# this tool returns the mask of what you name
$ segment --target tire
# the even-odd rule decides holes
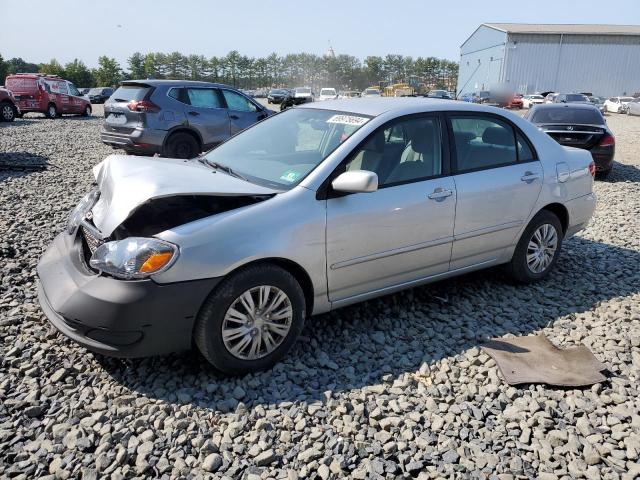
[[[172,158],[188,159],[193,158],[201,152],[201,148],[199,143],[193,135],[185,132],[178,132],[171,135],[167,141],[166,148],[167,155]]]
[[[49,104],[46,111],[45,112],[45,116],[50,119],[54,119],[58,117],[58,113],[55,104]]]
[[[532,219],[519,240],[515,250],[511,261],[505,267],[506,273],[515,281],[521,283],[531,283],[539,281],[545,278],[550,272],[556,264],[562,245],[562,240],[564,234],[561,223],[557,216],[548,210],[541,210]],[[530,266],[527,260],[530,242],[537,243],[534,238],[534,234],[545,225],[553,229],[555,234],[555,247],[550,262],[540,271]],[[548,253],[547,249],[544,253]]]
[[[87,105],[84,110],[82,114],[83,117],[87,117],[91,116],[92,112],[92,109],[90,105]]]
[[[596,179],[600,180],[604,180],[608,178],[611,173],[612,169],[613,168],[611,168],[607,170],[597,171],[596,174]]]
[[[303,291],[295,277],[283,268],[270,264],[262,264],[247,267],[232,274],[221,283],[210,295],[204,303],[199,312],[194,329],[194,341],[202,355],[217,369],[225,374],[238,375],[263,370],[269,368],[279,361],[293,345],[303,328],[306,314],[306,305]],[[270,330],[269,326],[262,324],[265,319],[260,316],[255,317],[246,315],[248,311],[241,303],[240,297],[250,292],[255,304],[259,302],[259,289],[266,286],[270,287],[270,295],[284,294],[287,298],[277,305],[275,311],[281,306],[291,314],[287,319],[289,329],[282,335]],[[223,328],[229,329],[238,324],[237,329],[247,329],[247,333],[238,332],[240,336],[232,334],[226,343],[223,337]],[[236,320],[227,318],[231,306],[238,307],[236,311],[244,314],[245,320]],[[268,332],[274,347],[270,350],[263,338],[263,333]],[[249,357],[254,341],[259,344],[258,354],[253,358]],[[250,341],[244,349],[238,347],[244,341]],[[239,348],[237,354],[231,353],[234,347]],[[271,324],[286,321],[279,318],[278,322],[268,322]],[[268,294],[267,305],[271,301]],[[255,340],[257,334],[259,339]]]
[[[16,108],[9,102],[2,102],[0,105],[0,121],[11,122],[15,120],[16,114]]]

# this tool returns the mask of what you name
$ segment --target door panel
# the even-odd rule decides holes
[[[262,109],[257,106],[247,98],[237,93],[230,90],[223,89],[222,93],[225,99],[228,109],[230,124],[230,132],[232,136],[267,116]]]
[[[330,300],[335,301],[356,295],[445,272],[449,265],[456,199],[454,183],[452,177],[446,177],[381,189],[372,193],[364,193],[329,199],[327,203],[327,260]],[[439,199],[429,199],[428,195],[440,188],[453,192],[450,196]]]
[[[458,196],[451,264],[451,270],[496,259],[505,249],[517,241],[516,235],[529,216],[541,190],[542,168],[539,161],[462,174],[454,176]],[[540,174],[540,178],[529,182],[520,179],[528,172]]]
[[[207,88],[187,88],[187,93],[189,105],[185,105],[184,109],[189,125],[197,129],[203,139],[203,143],[207,146],[215,145],[227,139],[230,135],[230,129],[228,112],[223,106],[217,89]]]

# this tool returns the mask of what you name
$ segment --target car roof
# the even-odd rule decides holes
[[[209,86],[222,87],[235,89],[233,87],[225,84],[190,80],[174,80],[152,79],[138,79],[136,80],[127,80],[122,82],[123,85],[132,84],[144,84],[152,86]]]
[[[423,112],[432,111],[441,111],[445,110],[466,111],[493,112],[494,108],[466,102],[460,102],[453,100],[419,97],[366,97],[355,99],[339,99],[301,105],[295,108],[304,108],[330,110],[347,112],[371,116],[378,116],[389,111],[393,111],[400,115],[414,113],[418,107]]]
[[[567,108],[582,109],[598,109],[591,103],[555,103],[553,104],[540,104],[535,106],[536,110],[557,109]]]

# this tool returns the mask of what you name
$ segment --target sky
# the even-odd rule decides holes
[[[114,56],[125,68],[127,58],[135,51],[145,52],[155,51],[222,56],[234,49],[245,55],[259,57],[275,52],[281,55],[302,52],[324,55],[330,44],[337,54],[346,53],[362,59],[370,55],[402,54],[408,56],[432,56],[454,60],[459,59],[459,47],[479,24],[487,22],[640,24],[640,0],[537,0],[533,2],[498,0],[439,2],[411,0],[385,1],[335,0],[309,1],[234,0],[230,1],[180,0],[111,0],[104,2],[73,0],[44,1],[0,0],[3,21],[0,31],[0,53],[4,58],[21,57],[26,61],[40,63],[55,58],[63,64],[77,58],[94,68],[100,55]]]

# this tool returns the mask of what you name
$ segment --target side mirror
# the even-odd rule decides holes
[[[376,173],[363,170],[346,171],[332,181],[332,187],[335,191],[349,193],[362,193],[375,192],[378,188],[378,177]]]

